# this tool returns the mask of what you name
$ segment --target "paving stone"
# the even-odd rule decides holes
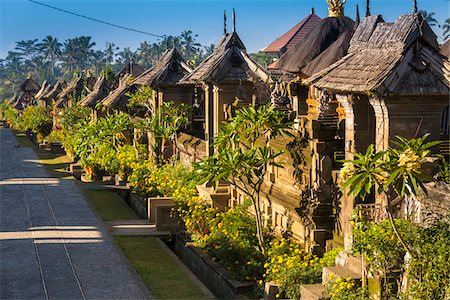
[[[83,299],[83,292],[86,299],[137,299],[150,298],[149,293],[135,273],[130,271],[130,267],[97,217],[73,181],[49,177],[32,150],[28,148],[13,148],[18,143],[9,129],[0,128],[0,255],[1,259],[0,270],[0,299]]]

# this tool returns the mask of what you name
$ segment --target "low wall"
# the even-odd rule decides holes
[[[130,195],[127,199],[126,201],[139,217],[143,219],[147,219],[148,217],[147,204],[147,200],[142,200],[144,199],[135,193],[130,193]]]
[[[242,282],[232,279],[228,272],[217,263],[212,262],[209,256],[200,249],[192,244],[192,242],[187,242],[181,234],[177,234],[175,240],[174,247],[174,251],[183,262],[219,299],[236,299],[240,295],[248,294],[253,292],[255,284],[252,282]]]

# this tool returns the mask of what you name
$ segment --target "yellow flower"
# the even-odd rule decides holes
[[[341,283],[342,282],[342,278],[340,277],[338,277],[336,281],[336,283]]]
[[[276,298],[280,298],[280,294],[276,294],[275,296]]]
[[[261,286],[263,284],[263,280],[259,280],[258,282]]]
[[[353,286],[351,283],[347,283],[347,289],[351,289]]]

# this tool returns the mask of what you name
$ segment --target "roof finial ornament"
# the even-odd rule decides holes
[[[417,6],[417,0],[413,0],[413,12],[415,15],[418,11]]]
[[[360,22],[360,15],[359,10],[359,6],[357,3],[356,8],[356,16],[355,25],[355,29],[359,26]]]
[[[370,0],[366,0],[366,17],[369,17],[371,15],[370,10]]]
[[[224,9],[224,34],[228,33],[227,32],[226,19],[226,9]]]
[[[233,32],[236,32],[236,21],[235,10],[233,7],[232,11],[233,27]]]
[[[315,14],[315,10],[313,6],[311,9],[311,14]]]
[[[346,1],[347,0],[326,0],[329,6],[328,10],[329,12],[329,17],[336,17],[344,15],[344,5]]]

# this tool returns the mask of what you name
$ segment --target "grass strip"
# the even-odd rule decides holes
[[[160,246],[154,236],[114,236],[114,238],[121,249],[141,278],[153,296],[157,299],[209,299],[198,286]]]

